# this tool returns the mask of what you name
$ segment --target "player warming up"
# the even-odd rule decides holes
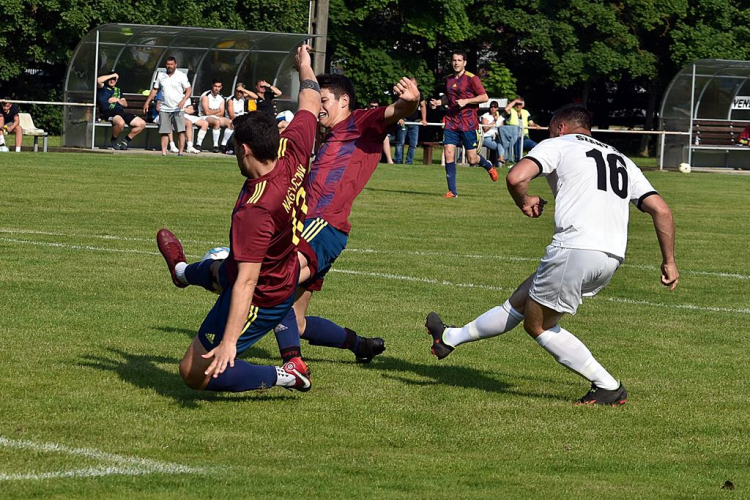
[[[550,124],[550,138],[539,144],[511,170],[507,178],[508,190],[523,214],[531,218],[541,217],[546,201],[527,192],[530,181],[538,175],[545,176],[555,198],[554,236],[536,271],[522,283],[503,305],[490,310],[461,328],[447,327],[435,312],[427,316],[426,327],[432,338],[432,353],[439,359],[445,358],[460,344],[498,336],[512,329],[522,322],[527,333],[561,364],[589,381],[592,387],[576,404],[620,405],[627,401],[627,392],[623,384],[608,373],[579,339],[558,324],[565,313],[575,314],[583,296],[593,296],[607,285],[625,256],[630,201],[651,216],[662,255],[661,282],[672,291],[677,286],[679,273],[674,260],[674,223],[669,207],[633,162],[612,147],[591,137],[591,115],[584,106],[568,105],[557,111]]]
[[[274,119],[265,113],[249,113],[234,119],[235,154],[241,174],[246,177],[232,214],[229,238],[231,245],[230,255],[214,270],[221,287],[220,295],[192,341],[179,366],[181,377],[192,389],[237,392],[276,386],[305,391],[311,388],[310,371],[301,357],[298,333],[292,307],[300,269],[296,248],[306,207],[304,184],[309,171],[309,161],[314,142],[317,115],[320,109],[320,90],[310,64],[309,48],[303,44],[298,50],[295,61],[300,78],[299,108],[295,119],[280,137]],[[295,328],[277,337],[281,348],[289,354],[282,367],[254,365],[235,358],[285,319]],[[171,232],[163,228],[157,234],[157,244],[166,261],[174,283],[181,287],[185,274],[193,274],[196,280],[207,280],[201,273],[212,273],[208,266],[187,266],[181,244]]]

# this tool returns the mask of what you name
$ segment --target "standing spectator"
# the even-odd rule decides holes
[[[23,136],[23,130],[20,125],[19,110],[17,105],[6,100],[1,103],[2,109],[0,115],[0,151],[4,152],[8,151],[5,141],[5,134],[15,134],[15,152],[21,152],[21,148]]]
[[[179,143],[178,156],[182,156],[185,146],[185,121],[183,107],[190,97],[192,89],[186,75],[180,71],[176,71],[177,65],[176,59],[170,55],[165,62],[166,73],[158,73],[152,89],[144,105],[143,112],[147,113],[151,102],[160,88],[162,92],[163,99],[159,113],[159,132],[161,136],[161,147],[163,156],[167,156],[168,134],[175,129],[179,135]]]
[[[265,112],[272,117],[276,116],[274,99],[278,97],[282,94],[281,90],[262,79],[257,81],[256,86],[256,93],[258,97],[256,103],[257,111]]]
[[[404,119],[399,120],[396,136],[395,153],[394,161],[398,164],[403,163],[403,150],[408,136],[409,147],[405,164],[413,164],[414,153],[417,147],[419,135],[419,125],[406,125],[405,121],[412,122],[420,121],[423,126],[427,124],[427,108],[426,103],[420,91],[419,103],[419,108],[413,113]],[[411,80],[417,87],[417,79],[412,77]]]
[[[539,127],[530,117],[529,111],[525,109],[525,101],[522,97],[518,96],[506,106],[505,111],[509,116],[507,121],[509,125],[519,127],[519,137],[515,145],[515,157],[518,161],[521,157],[522,150],[531,150],[538,144],[529,138],[529,128],[532,127],[538,129]]]
[[[386,134],[383,144],[383,154],[381,155],[381,164],[383,161],[384,158],[387,164],[392,164],[394,163],[391,155],[390,136]],[[367,109],[376,109],[380,107],[380,103],[377,98],[373,98],[369,100],[366,110]]]
[[[221,93],[223,85],[218,78],[214,78],[211,89],[201,94],[199,105],[199,115],[208,122],[212,130],[213,146],[212,152],[216,153],[226,151],[226,142],[233,132],[231,120],[225,116],[225,100]],[[219,146],[219,141],[222,127],[226,129],[225,134],[225,140],[221,148]]]
[[[131,140],[145,129],[146,123],[143,119],[131,113],[127,113],[124,109],[127,105],[127,100],[122,96],[121,89],[115,85],[120,77],[117,73],[113,72],[100,76],[97,80],[98,89],[97,94],[97,103],[104,119],[109,120],[112,124],[112,130],[110,142],[112,149],[119,150],[127,150]],[[118,143],[118,137],[126,125],[131,127],[130,133],[125,137],[125,141]]]
[[[489,100],[485,90],[477,76],[465,70],[466,64],[466,53],[461,51],[453,51],[451,62],[453,74],[446,78],[446,95],[439,100],[431,99],[431,107],[435,108],[441,105],[448,105],[445,117],[444,147],[446,176],[449,190],[443,198],[457,198],[456,175],[456,147],[461,144],[465,148],[468,161],[471,166],[481,165],[488,173],[493,183],[498,180],[497,172],[490,162],[477,153],[478,141],[478,126],[477,113],[478,105]]]

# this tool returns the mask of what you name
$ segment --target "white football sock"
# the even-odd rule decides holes
[[[5,145],[5,141],[4,134],[0,134],[0,146],[1,146]]]
[[[558,325],[545,331],[536,338],[538,344],[548,352],[561,364],[585,378],[600,388],[614,390],[619,387],[619,382],[612,377],[595,359],[586,346],[572,334]]]
[[[169,148],[172,149],[176,149],[176,145],[174,141],[170,141],[169,144]]]
[[[188,149],[193,147],[193,141],[186,141],[187,147]]]
[[[222,139],[222,145],[225,146],[227,145],[229,140],[232,136],[233,134],[233,130],[228,128],[224,130],[224,135]]]
[[[202,145],[204,139],[207,133],[207,131],[202,129],[198,132],[197,139],[197,143],[199,146]]]
[[[21,147],[15,147],[15,152],[21,152]]]
[[[175,266],[175,274],[177,278],[177,279],[186,284],[190,284],[189,283],[185,275],[185,270],[187,266],[187,263],[183,262],[178,262]]]
[[[293,375],[288,373],[281,367],[275,367],[277,376],[276,386],[287,387],[293,387],[296,383],[296,377]]]
[[[503,305],[494,308],[484,313],[476,319],[461,328],[447,328],[443,334],[443,340],[445,344],[455,347],[463,343],[475,341],[500,335],[513,329],[523,320],[523,315],[514,309],[508,300]]]
[[[212,135],[214,147],[218,147],[219,141],[221,130],[219,129],[212,129]]]

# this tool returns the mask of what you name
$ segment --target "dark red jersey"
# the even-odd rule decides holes
[[[296,287],[299,273],[299,266],[296,249],[305,219],[306,205],[304,186],[309,169],[309,159],[313,146],[317,122],[316,117],[308,111],[299,111],[281,136],[278,160],[274,169],[260,178],[246,180],[240,193],[233,212],[230,233],[230,255],[227,262],[227,273],[230,283],[234,283],[237,276],[237,262],[262,263],[252,302],[254,306],[271,307],[279,304],[289,297]]]
[[[448,100],[448,106],[447,113],[445,117],[445,128],[450,130],[467,132],[477,130],[478,126],[477,111],[480,105],[476,104],[469,104],[462,108],[455,102],[459,99],[466,99],[473,98],[479,95],[487,94],[480,80],[476,75],[465,71],[461,76],[457,77],[454,75],[449,76],[446,81],[446,93]]]
[[[387,127],[385,116],[386,107],[367,110],[356,110],[346,119],[334,126],[327,135],[312,165],[307,187],[309,211],[306,218],[322,217],[332,226],[345,233],[349,233],[351,225],[348,219],[354,200],[362,190],[378,165],[383,149],[383,142],[387,134]]]

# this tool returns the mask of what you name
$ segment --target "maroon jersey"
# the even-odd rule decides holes
[[[445,128],[450,130],[467,132],[477,130],[478,126],[477,113],[479,106],[478,104],[469,104],[462,108],[455,102],[459,99],[466,99],[473,98],[479,95],[486,94],[486,92],[478,77],[472,73],[465,71],[461,76],[457,77],[454,74],[448,77],[446,83],[446,90],[448,101],[448,106],[447,113],[445,117]]]
[[[363,189],[377,166],[383,149],[383,142],[387,134],[387,127],[385,116],[386,106],[367,110],[356,110],[346,119],[334,126],[327,135],[313,163],[307,186],[308,218],[322,217],[331,225],[344,233],[349,233],[351,225],[348,219],[351,212],[353,201]]]
[[[231,284],[237,278],[237,262],[261,263],[260,273],[252,301],[253,306],[271,307],[279,304],[289,297],[296,287],[299,273],[299,266],[296,249],[303,226],[306,209],[304,184],[309,170],[309,159],[313,146],[317,122],[316,117],[308,111],[299,111],[281,136],[278,160],[274,169],[262,177],[245,181],[233,211],[230,232],[230,253],[227,263],[227,275]]]

